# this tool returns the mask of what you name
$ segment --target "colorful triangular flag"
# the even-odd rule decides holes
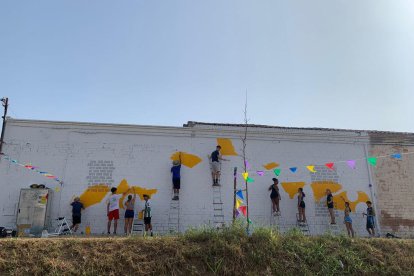
[[[375,166],[377,165],[377,157],[369,157],[367,160],[370,165]]]
[[[252,224],[252,220],[251,222],[250,218],[247,220],[249,224]]]
[[[255,182],[254,179],[253,179],[249,177],[247,177],[246,182],[251,183]]]
[[[240,208],[239,206],[239,211],[245,216],[247,216],[247,206],[241,206]]]
[[[236,202],[236,209],[238,209],[241,205],[242,207],[243,201],[241,199],[237,199]]]
[[[249,173],[248,172],[244,172],[243,174],[242,172],[242,175],[244,179],[244,180],[248,180],[247,179],[249,175]]]
[[[274,170],[274,174],[277,176],[279,176],[281,172],[281,169],[277,168],[275,169]]]
[[[236,193],[236,194],[239,198],[244,199],[242,190],[238,190]]]
[[[297,167],[292,167],[288,169],[293,173],[296,173],[297,169]]]
[[[395,159],[401,159],[402,158],[402,154],[398,153],[394,153],[396,154],[392,154],[391,157]]]
[[[306,167],[310,172],[315,173],[316,173],[316,170],[313,168],[316,166],[312,165],[308,165],[310,166],[306,166]]]
[[[330,163],[326,163],[325,166],[332,170],[334,170],[334,163],[332,162]]]
[[[263,176],[264,175],[264,171],[258,171],[256,172],[259,176]]]
[[[249,169],[250,169],[250,166],[248,161],[246,159],[245,164],[246,168]]]
[[[356,167],[356,161],[354,160],[349,160],[348,159],[347,164],[350,168],[355,169]]]

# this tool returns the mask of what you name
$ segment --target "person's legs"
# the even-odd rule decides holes
[[[349,223],[349,224],[350,229],[351,233],[353,239],[355,235],[355,233],[353,229],[352,223]]]
[[[108,221],[107,225],[107,229],[108,235],[110,233],[111,223],[112,219],[109,218]]]
[[[305,208],[302,208],[302,210],[303,222],[306,223],[307,221],[305,213]]]
[[[280,212],[279,205],[279,198],[275,198],[276,212]]]
[[[375,237],[375,231],[374,227],[370,229],[372,230],[372,236]]]
[[[351,237],[351,233],[350,226],[349,222],[345,222],[346,227],[347,231],[349,237]]]
[[[274,214],[276,211],[276,205],[275,198],[271,198],[272,204],[272,210]]]
[[[115,219],[114,222],[114,232],[112,233],[116,234],[117,232],[118,219]]]
[[[327,209],[329,210],[329,212],[331,220],[331,224],[336,224],[335,220],[334,209],[332,208]]]
[[[124,233],[127,234],[128,234],[129,219],[127,218],[125,218],[124,221]]]

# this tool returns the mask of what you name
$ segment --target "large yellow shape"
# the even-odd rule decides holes
[[[369,199],[368,195],[364,192],[360,191],[356,192],[358,193],[358,197],[356,201],[350,201],[347,195],[347,192],[345,191],[333,196],[333,200],[335,204],[336,209],[343,210],[345,210],[345,201],[349,202],[350,203],[350,207],[353,212],[355,212],[356,206],[360,203],[364,203],[369,200]]]
[[[305,186],[305,182],[282,182],[281,184],[286,193],[288,193],[290,198],[293,199],[295,195],[296,194],[298,193],[298,189],[301,188],[303,188]]]
[[[87,188],[80,197],[80,201],[84,206],[86,208],[99,203],[105,198],[110,191],[109,187],[105,185],[96,185]],[[142,200],[144,200],[143,195],[146,194],[151,196],[157,193],[157,189],[149,189],[143,188],[139,186],[133,186],[136,195]],[[127,191],[130,187],[127,181],[124,178],[120,183],[117,188],[117,194],[122,194]],[[126,195],[120,199],[120,208],[124,208],[123,204],[127,195]],[[131,190],[129,194],[133,194]]]
[[[89,187],[84,191],[80,197],[80,201],[84,206],[84,208],[87,208],[102,201],[110,190],[108,186],[106,185],[95,185]]]
[[[262,166],[266,169],[269,170],[270,170],[275,168],[279,166],[279,164],[274,162],[269,162],[271,163],[268,163]]]
[[[236,156],[238,155],[237,152],[236,152],[232,142],[231,139],[225,138],[217,138],[217,145],[220,145],[221,147],[221,151],[220,151],[222,155],[231,156]]]
[[[170,159],[173,160],[179,160],[181,154],[181,161],[182,165],[192,168],[199,164],[202,160],[201,158],[195,155],[189,153],[183,152],[175,152],[175,153],[171,155]]]
[[[329,189],[330,189],[332,193],[335,193],[342,189],[342,185],[339,184],[335,182],[329,181],[314,181],[316,182],[312,182],[311,187],[312,188],[315,201],[318,202],[326,195],[326,190]]]

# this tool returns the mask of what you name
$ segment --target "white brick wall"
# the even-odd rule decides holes
[[[193,169],[182,167],[182,187],[180,195],[180,229],[212,223],[213,217],[211,178],[207,156],[215,149],[217,137],[232,139],[237,152],[241,153],[240,129],[219,127],[176,128],[68,123],[10,120],[7,125],[4,152],[22,162],[29,162],[60,177],[65,183],[61,191],[54,195],[52,216],[70,216],[71,210],[68,205],[74,195],[79,195],[92,183],[97,179],[106,179],[116,187],[123,178],[131,185],[158,189],[158,193],[153,197],[153,219],[155,231],[164,232],[168,231],[168,217],[171,196],[170,155],[177,150],[197,155],[204,160]],[[329,161],[365,158],[364,146],[367,142],[364,134],[345,132],[308,130],[297,131],[278,129],[250,129],[247,154],[253,169],[264,170],[262,165],[272,161],[280,163],[283,171],[279,178],[281,182],[306,181],[304,189],[306,195],[307,215],[312,234],[320,234],[328,230],[328,217],[320,215],[320,203],[314,202],[310,185],[313,179],[304,166],[312,164],[324,164]],[[43,183],[50,187],[55,187],[57,183],[3,160],[0,163],[0,202],[1,206],[0,225],[11,226],[15,223],[16,208],[20,189],[34,183]],[[268,189],[274,173],[268,172],[262,177],[254,176],[255,182],[249,185],[250,197],[250,217],[256,225],[268,225],[272,222],[271,207]],[[364,191],[371,197],[369,186],[370,182],[366,164],[359,164],[356,170],[351,170],[344,165],[339,165],[335,176],[352,201],[357,198],[356,191]],[[233,169],[236,165],[241,173],[242,167],[241,157],[229,156],[230,162],[223,163],[222,188],[223,205],[226,222],[232,220]],[[106,207],[104,202],[89,208],[83,213],[82,231],[87,223],[91,223],[92,233],[104,233],[106,224]],[[285,191],[280,187],[282,193],[280,227],[284,231],[294,226],[296,218],[296,199],[290,199]],[[361,203],[354,214],[354,225],[359,235],[365,235],[365,223],[361,214],[365,207]],[[295,175],[286,170],[291,166],[298,166],[298,171]],[[343,213],[339,211],[337,220],[342,228]],[[327,175],[325,180],[332,180],[332,176]],[[318,175],[319,179],[324,179],[324,175]],[[239,187],[241,187],[241,176],[239,176]]]

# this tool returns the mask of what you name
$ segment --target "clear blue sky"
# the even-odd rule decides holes
[[[0,96],[8,96],[11,102],[9,115],[13,117],[35,119],[124,123],[179,126],[190,120],[212,122],[242,123],[245,90],[248,90],[248,112],[252,123],[285,126],[391,130],[414,132],[414,0],[386,0],[263,0],[259,1],[231,0],[186,1],[174,0],[101,0],[31,1],[1,0],[0,5]]]

